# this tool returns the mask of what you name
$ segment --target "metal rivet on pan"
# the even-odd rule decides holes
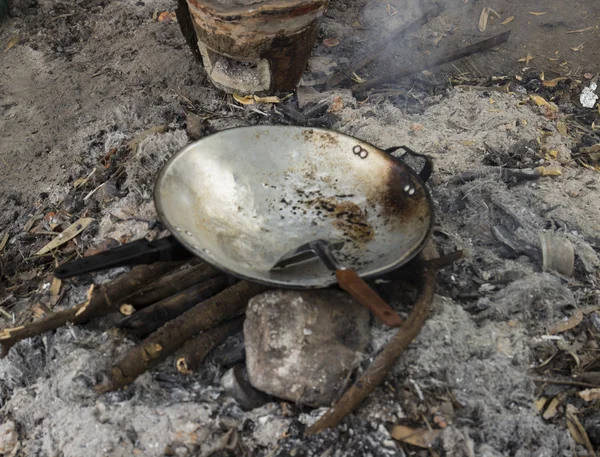
[[[413,195],[415,193],[415,189],[413,188],[412,188],[408,191],[409,195]]]
[[[405,185],[403,190],[406,192],[408,192],[410,190],[410,186],[408,184],[406,185]]]
[[[205,254],[209,254],[209,250],[205,248],[202,249],[202,250]]]
[[[181,232],[181,228],[177,227],[174,227],[174,228],[177,232]]]
[[[188,231],[185,231],[185,234],[188,236],[192,236],[192,233]]]
[[[195,245],[192,247],[196,250],[199,250],[201,248],[197,245]]]

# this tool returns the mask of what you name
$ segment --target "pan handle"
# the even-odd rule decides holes
[[[175,261],[188,259],[193,256],[187,249],[176,240],[172,235],[155,241],[148,241],[144,239],[134,241],[92,256],[79,259],[65,264],[55,269],[53,274],[57,278],[62,279],[116,267],[154,263],[158,261]]]
[[[395,147],[392,147],[384,150],[384,152],[390,154],[400,149],[413,156],[422,158],[425,160],[425,164],[419,173],[419,177],[421,178],[423,182],[427,182],[431,175],[433,170],[433,163],[432,158],[428,156],[417,152],[406,146],[399,146]]]

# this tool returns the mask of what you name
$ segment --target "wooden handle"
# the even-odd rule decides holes
[[[354,299],[367,308],[382,322],[386,325],[392,327],[397,327],[401,325],[403,320],[388,303],[383,300],[354,270],[337,270],[336,275],[339,286],[351,295]]]

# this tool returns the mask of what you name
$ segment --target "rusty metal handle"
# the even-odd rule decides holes
[[[403,320],[388,303],[383,300],[354,270],[348,269],[336,270],[336,275],[339,286],[348,293],[358,302],[367,308],[382,322],[386,325],[392,327],[397,327],[401,325]]]

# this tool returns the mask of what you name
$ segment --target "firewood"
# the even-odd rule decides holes
[[[113,311],[117,311],[126,298],[142,287],[154,281],[180,264],[181,263],[162,262],[154,264],[138,266],[109,283],[91,287],[88,293],[88,301],[75,307],[59,311],[41,320],[17,327],[5,329],[0,332],[0,343],[2,347],[0,358],[5,357],[12,346],[19,341],[59,328],[70,322],[74,324],[82,324],[95,317],[107,314]]]
[[[215,295],[225,289],[229,284],[229,280],[226,276],[221,275],[191,287],[175,295],[166,298],[149,306],[122,320],[117,326],[131,331],[131,333],[137,337],[142,337],[152,333],[167,322],[180,315],[195,305]]]
[[[178,371],[185,374],[197,371],[200,365],[211,352],[214,349],[226,340],[230,336],[242,330],[243,327],[244,317],[239,317],[229,321],[217,327],[205,331],[185,343],[180,354],[176,361],[176,367]]]
[[[354,410],[384,381],[402,353],[420,332],[429,314],[432,301],[435,293],[436,283],[437,264],[444,266],[451,260],[459,258],[457,253],[442,257],[439,262],[434,261],[438,256],[434,244],[430,241],[416,260],[423,271],[421,279],[421,289],[416,302],[409,316],[392,339],[362,375],[323,416],[307,429],[306,435],[315,435],[328,428],[335,427],[349,414]]]
[[[187,289],[192,286],[203,282],[220,274],[221,272],[206,263],[202,262],[199,264],[186,269],[173,272],[158,279],[133,295],[126,302],[138,310],[144,308],[157,302]]]
[[[195,306],[176,318],[168,322],[138,345],[133,348],[109,370],[107,381],[94,387],[99,394],[116,390],[129,384],[148,369],[152,368],[183,346],[185,342],[199,333],[215,326],[228,319],[233,318],[243,313],[250,298],[266,290],[267,286],[242,281],[211,298]]]

